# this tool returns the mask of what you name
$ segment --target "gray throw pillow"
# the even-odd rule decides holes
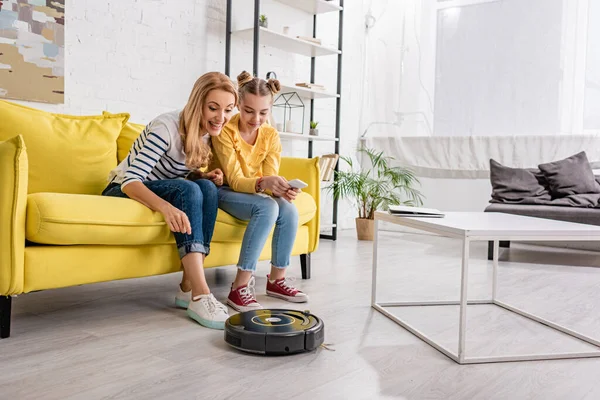
[[[551,196],[548,189],[545,185],[545,179],[543,174],[539,170],[531,169],[512,168],[503,165],[490,158],[490,179],[492,187],[492,202],[511,203],[526,203],[534,200],[550,200]]]
[[[600,185],[596,181],[585,151],[583,151],[564,159],[549,163],[541,164],[538,167],[543,173],[549,184],[551,193],[554,198],[558,198],[570,195],[577,194],[600,193]]]

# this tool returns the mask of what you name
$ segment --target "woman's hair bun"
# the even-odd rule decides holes
[[[247,71],[243,71],[238,75],[237,80],[238,84],[238,88],[240,88],[253,80],[253,76],[249,73]]]
[[[278,79],[268,79],[267,84],[267,85],[272,93],[274,95],[278,93],[281,89],[281,85]]]

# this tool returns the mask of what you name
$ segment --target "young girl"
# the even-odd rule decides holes
[[[208,138],[219,135],[224,125],[230,120],[232,111],[237,104],[238,96],[234,85],[226,75],[216,72],[203,74],[196,82],[186,105],[182,111],[174,111],[160,115],[149,123],[134,143],[127,157],[109,175],[110,182],[102,195],[131,198],[162,214],[168,226],[174,234],[184,271],[184,278],[175,304],[187,309],[187,315],[205,327],[223,330],[228,314],[226,306],[216,300],[206,282],[203,265],[204,257],[208,256],[218,208],[217,185],[222,185],[222,171],[215,169],[207,173],[196,172],[210,162],[211,153]],[[203,178],[194,181],[181,179],[191,172]]]
[[[290,285],[285,279],[285,269],[289,264],[298,224],[298,213],[293,201],[299,191],[290,187],[285,178],[278,176],[281,154],[281,145],[277,131],[265,123],[269,118],[273,97],[280,89],[279,81],[272,79],[266,81],[252,76],[245,71],[238,76],[239,114],[233,116],[220,135],[211,137],[214,154],[212,168],[222,169],[226,184],[218,189],[219,208],[238,219],[248,221],[237,266],[237,274],[230,291],[227,302],[231,307],[241,312],[261,308],[254,295],[254,274],[259,256],[274,225],[271,266],[266,287],[266,294],[292,302],[306,302],[308,296]]]

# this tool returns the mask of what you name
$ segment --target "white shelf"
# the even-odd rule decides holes
[[[278,48],[282,50],[299,54],[311,57],[315,57],[336,54],[341,54],[341,51],[298,39],[294,37],[273,31],[259,26],[259,44],[272,47]],[[245,30],[234,31],[233,35],[245,40],[253,40],[254,36],[254,28],[244,29]]]
[[[341,11],[343,8],[336,4],[330,1],[320,0],[274,0],[276,1],[306,12],[313,15],[320,14],[337,11]]]
[[[311,136],[311,135],[296,133],[283,132],[279,132],[279,136],[284,139],[292,139],[310,141],[338,141],[339,139],[332,137]]]
[[[297,92],[300,97],[312,99],[325,98],[336,98],[341,96],[338,94],[329,92],[321,90],[316,90],[297,86],[293,85],[288,85],[282,84],[281,89],[281,93],[292,92]]]

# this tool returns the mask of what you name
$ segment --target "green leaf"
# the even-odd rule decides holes
[[[346,199],[352,201],[357,210],[360,218],[374,218],[375,211],[388,209],[389,205],[405,204],[410,205],[422,205],[423,194],[414,187],[420,183],[414,172],[407,168],[400,166],[392,166],[395,162],[395,158],[386,156],[384,152],[366,148],[359,148],[358,153],[366,158],[364,165],[360,165],[356,168],[351,158],[343,156],[339,158],[349,166],[349,171],[335,171],[333,184],[325,188],[332,193],[335,199]]]

